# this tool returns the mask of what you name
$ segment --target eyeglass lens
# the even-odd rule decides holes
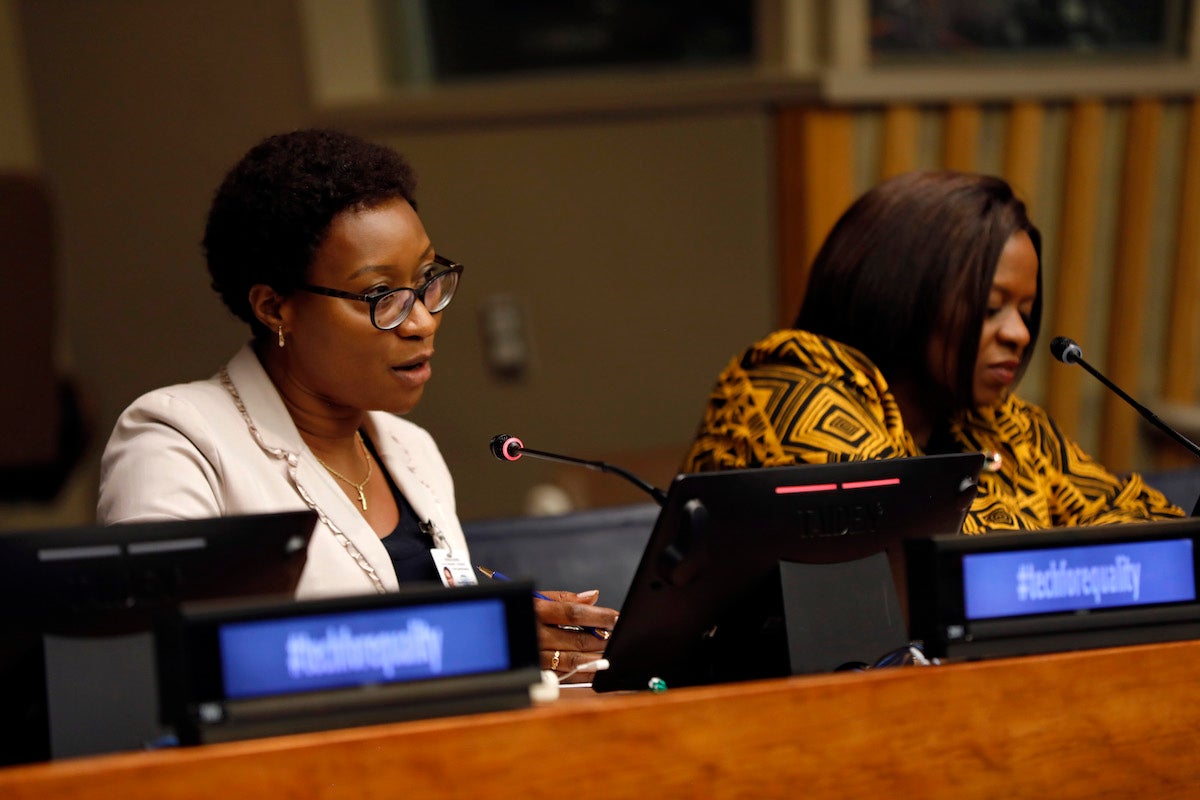
[[[448,271],[436,276],[418,291],[407,289],[396,290],[379,299],[374,305],[373,316],[376,326],[385,329],[391,329],[402,323],[408,316],[418,295],[430,313],[438,313],[449,305],[457,286],[459,273]]]

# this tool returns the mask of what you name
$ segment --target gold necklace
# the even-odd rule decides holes
[[[363,511],[368,510],[364,490],[372,475],[372,462],[367,452],[360,432],[356,430],[356,438],[367,466],[366,475],[361,482],[357,483],[328,465],[318,456],[314,455],[322,466],[330,473],[353,487],[357,492],[359,501]]]

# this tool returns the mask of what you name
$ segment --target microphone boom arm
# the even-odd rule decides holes
[[[1200,458],[1200,447],[1184,436],[1166,423],[1146,407],[1137,402],[1119,387],[1081,358],[1077,358],[1076,362],[1143,416],[1149,422],[1190,451],[1194,455]]]
[[[1051,343],[1051,351],[1055,358],[1067,364],[1078,364],[1140,414],[1149,422],[1185,448],[1195,456],[1200,458],[1200,447],[1166,423],[1150,410],[1138,402],[1088,363],[1082,356],[1082,351],[1075,342],[1065,337],[1056,337]]]
[[[523,455],[528,455],[536,458],[579,466],[606,473],[615,474],[630,482],[651,496],[660,506],[665,505],[667,497],[665,492],[624,469],[602,461],[586,460],[564,455],[527,448],[517,437],[506,434],[498,434],[491,439],[490,446],[491,452],[497,458],[504,461],[516,461]]]
[[[650,495],[662,506],[666,500],[666,494],[660,489],[653,486],[624,469],[601,461],[591,461],[558,454],[550,453],[529,448],[522,445],[518,451],[523,455],[527,455],[542,459],[581,466],[597,471],[619,475],[637,486]]]

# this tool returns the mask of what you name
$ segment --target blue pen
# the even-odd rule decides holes
[[[498,571],[484,566],[477,566],[476,569],[485,576],[492,579],[504,581],[511,581],[509,577]],[[536,598],[549,601],[553,600],[540,592],[534,591],[533,594]]]
[[[605,640],[610,638],[611,632],[605,629],[592,627],[566,626],[560,625],[559,628],[565,630],[582,631],[586,631],[597,638]],[[491,579],[506,581],[512,580],[499,571],[483,566],[477,566],[476,569],[485,576]],[[552,602],[556,602],[551,598],[539,592],[534,591],[533,596],[539,599]]]

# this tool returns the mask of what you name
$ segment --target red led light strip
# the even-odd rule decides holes
[[[834,483],[826,484],[798,485],[779,486],[774,488],[775,493],[780,495],[832,491],[839,488],[838,484]],[[900,478],[889,478],[875,480],[848,482],[841,484],[841,489],[855,489],[876,487],[901,484]]]

